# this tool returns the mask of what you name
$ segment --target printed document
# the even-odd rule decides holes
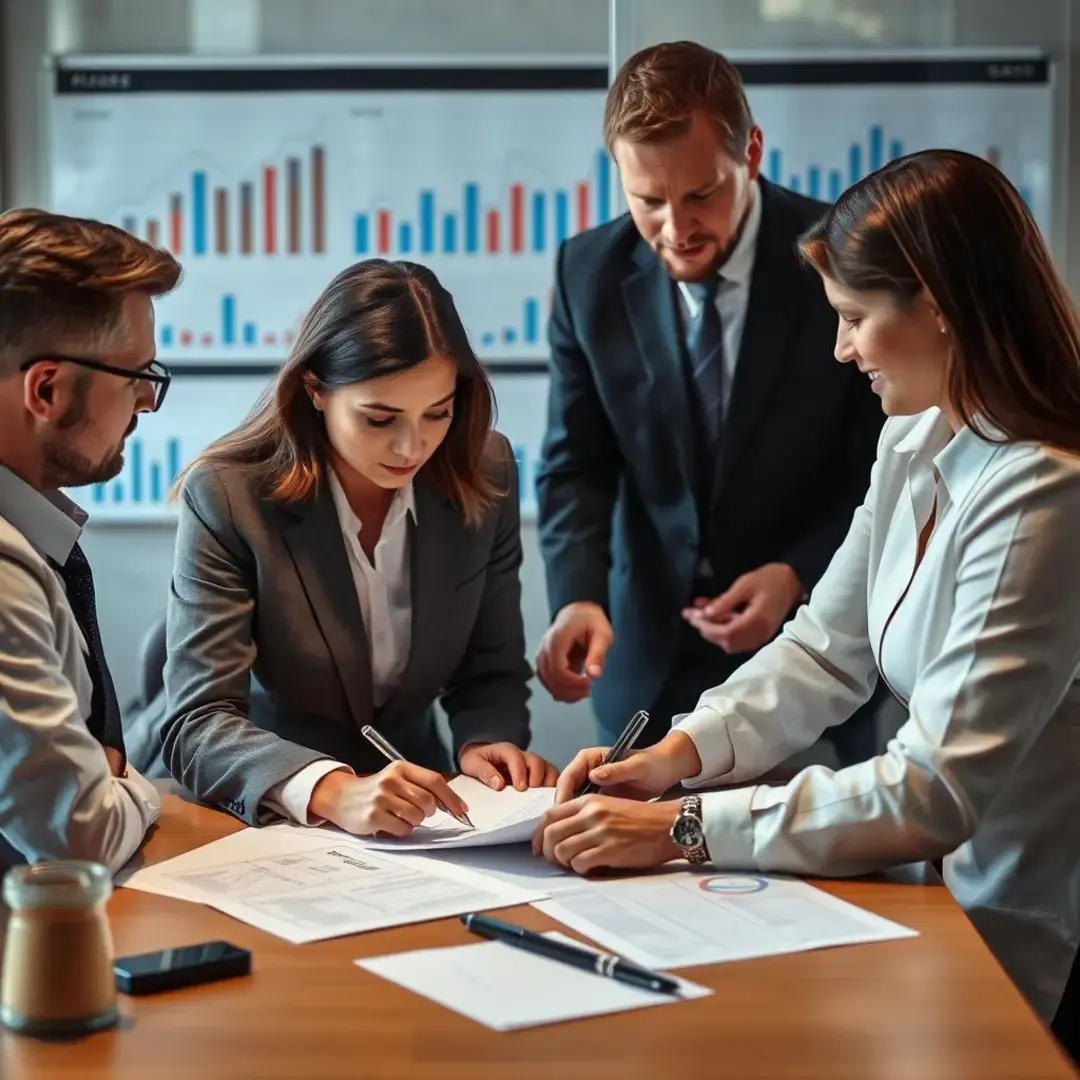
[[[554,806],[554,787],[534,788],[520,791],[508,786],[497,792],[473,778],[460,775],[453,778],[448,785],[467,802],[469,817],[475,828],[470,829],[439,809],[407,837],[399,838],[380,836],[366,841],[368,847],[395,851],[479,847],[519,843],[530,840],[537,824],[544,812]]]
[[[917,936],[916,932],[849,904],[801,881],[759,875],[713,873],[690,873],[609,883],[603,887],[562,891],[555,898],[534,904],[538,909],[603,946],[646,967],[666,969],[798,952],[812,949]]]
[[[312,829],[287,825],[245,830],[134,874],[125,885],[209,905],[244,922],[297,944],[370,930],[425,921],[474,911],[527,903],[546,895],[542,889],[526,890],[489,880],[471,871],[372,850],[359,841]]]
[[[586,1017],[669,1004],[710,995],[712,990],[680,979],[681,997],[643,990],[496,942],[490,942],[443,948],[428,949],[357,960],[360,967],[498,1031],[511,1030]],[[573,940],[554,931],[546,936],[569,942]]]

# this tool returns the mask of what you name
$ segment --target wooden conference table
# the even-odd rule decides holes
[[[925,1080],[1070,1078],[1074,1073],[942,886],[914,886],[874,881],[817,883],[836,895],[920,931],[919,938],[691,969],[686,974],[716,991],[713,996],[685,1003],[509,1033],[497,1033],[353,966],[358,957],[474,941],[453,919],[299,946],[289,944],[202,906],[124,889],[114,894],[109,911],[118,955],[224,938],[253,951],[253,976],[137,999],[121,997],[122,1025],[116,1030],[61,1044],[0,1033],[0,1076],[7,1080],[93,1080],[99,1078],[318,1080],[361,1077],[415,1080],[525,1080],[542,1077],[624,1080],[705,1076],[757,1080],[804,1076],[824,1080]],[[144,852],[146,863],[159,862],[241,828],[228,816],[185,800],[167,785],[162,817]],[[529,907],[507,916],[536,929],[558,925]]]

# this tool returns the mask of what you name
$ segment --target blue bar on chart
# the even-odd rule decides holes
[[[197,171],[192,174],[192,205],[193,227],[193,254],[202,255],[206,253],[207,228],[207,176],[205,172]]]
[[[156,462],[152,462],[149,467],[150,489],[150,499],[151,503],[161,503],[163,499],[161,467],[160,463]]]
[[[811,197],[816,199],[820,198],[820,185],[821,175],[819,166],[810,166],[808,169],[808,179],[807,194]]]
[[[516,332],[513,328],[507,327],[503,331],[503,339],[506,344],[514,344],[518,338]]]
[[[796,174],[792,174],[790,178],[788,186],[790,190],[796,193],[801,193],[801,182],[800,177]]]
[[[180,444],[178,439],[174,437],[168,440],[167,445],[167,453],[169,484],[172,485],[176,481],[180,474],[181,469],[180,450]]]
[[[479,185],[475,183],[466,183],[464,187],[464,251],[470,254],[478,252],[479,244]]]
[[[356,253],[362,255],[368,253],[369,241],[369,224],[368,215],[363,213],[358,213],[355,217],[355,247]]]
[[[602,149],[597,153],[596,169],[597,224],[605,224],[610,218],[610,199],[611,193],[610,160],[606,152]]]
[[[246,322],[243,326],[243,336],[244,344],[248,346],[254,346],[257,342],[257,336],[256,327],[253,322]]]
[[[117,478],[112,485],[112,500],[114,504],[122,504],[125,500],[125,492],[122,478]]]
[[[142,476],[142,469],[143,447],[142,440],[137,438],[131,438],[127,446],[128,456],[128,463],[131,481],[130,486],[130,498],[133,503],[140,503],[143,497]]]
[[[222,298],[222,322],[221,333],[223,345],[235,345],[236,313],[236,301],[234,296],[226,294]]]
[[[863,176],[861,146],[854,144],[850,147],[849,154],[849,184],[856,184]]]
[[[435,244],[435,197],[433,191],[425,190],[420,193],[420,248],[423,254],[430,254],[434,252]]]
[[[842,176],[839,170],[834,169],[829,172],[829,200],[835,202],[839,199],[843,188]]]
[[[160,340],[163,347],[171,347],[173,343],[173,327],[170,325],[163,325],[160,329]]]
[[[134,235],[138,228],[135,216],[127,215],[121,219],[121,226],[123,230]]]
[[[568,237],[569,223],[569,200],[567,191],[558,190],[555,194],[555,244],[560,244]]]
[[[533,237],[532,248],[535,253],[544,251],[545,233],[545,196],[543,192],[534,192],[532,198],[532,229]]]
[[[903,156],[903,143],[899,140],[892,140],[890,143],[889,160],[894,160]]]
[[[446,254],[454,254],[457,244],[456,237],[457,233],[456,228],[456,217],[451,213],[446,213],[443,217],[443,252]]]
[[[411,253],[412,245],[412,228],[410,223],[402,221],[399,225],[398,247],[401,254],[407,254]]]
[[[524,342],[529,343],[534,343],[538,341],[539,335],[539,304],[535,298],[527,298],[524,303]]]
[[[781,184],[781,171],[782,167],[781,152],[779,149],[772,149],[769,153],[768,178],[772,183]]]
[[[883,131],[880,125],[874,125],[870,127],[869,138],[869,171],[873,172],[880,168],[884,163],[883,157],[884,141]]]

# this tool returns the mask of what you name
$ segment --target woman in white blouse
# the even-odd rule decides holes
[[[996,167],[959,152],[929,151],[896,161],[849,189],[800,243],[839,315],[835,359],[866,371],[888,417],[867,493],[845,541],[812,595],[776,640],[698,702],[660,743],[614,766],[597,768],[604,750],[584,750],[560,777],[558,804],[536,832],[536,851],[576,871],[659,864],[682,855],[724,868],[847,876],[917,861],[943,859],[944,880],[1028,999],[1048,1022],[1056,1014],[1080,932],[1080,324],[1034,221],[1017,193]],[[906,708],[907,720],[881,756],[839,771],[811,766],[782,786],[747,784],[853,715],[881,677]],[[682,780],[687,786],[745,785],[673,802],[643,802]],[[609,794],[573,798],[586,775]]]

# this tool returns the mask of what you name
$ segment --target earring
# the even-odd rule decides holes
[[[947,329],[943,324],[940,328],[940,332],[943,336],[947,333]]]

